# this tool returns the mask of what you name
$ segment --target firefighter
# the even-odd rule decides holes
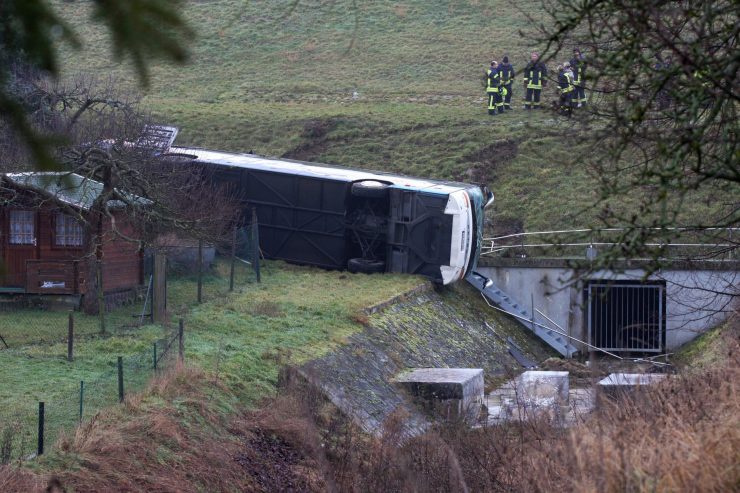
[[[533,108],[540,109],[540,101],[542,88],[546,86],[547,69],[545,65],[539,61],[539,55],[536,51],[531,54],[531,60],[524,69],[524,74],[523,78],[526,89],[526,93],[524,107],[528,110]]]
[[[584,83],[585,63],[585,59],[578,48],[573,49],[574,57],[569,61],[574,74],[573,87],[574,85],[573,102],[576,107],[581,107],[586,105],[586,101]]]
[[[512,65],[509,62],[508,56],[504,56],[502,64],[499,67],[500,76],[501,80],[501,84],[504,90],[503,93],[503,108],[506,110],[512,110],[511,104],[512,92],[512,86],[515,76],[515,72]]]
[[[560,114],[564,115],[571,116],[573,105],[572,100],[574,92],[573,78],[574,78],[569,62],[567,62],[558,66],[558,84],[560,93],[559,108]]]
[[[492,61],[490,66],[486,73],[486,88],[488,99],[488,113],[493,116],[497,113],[503,113],[503,104],[501,92],[501,81],[498,63],[496,60]]]

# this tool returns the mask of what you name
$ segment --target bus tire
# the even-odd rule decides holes
[[[368,180],[366,181],[357,182],[352,184],[351,192],[353,196],[367,198],[387,198],[389,188],[388,184],[373,180]]]
[[[351,258],[348,262],[347,267],[349,272],[356,273],[363,273],[367,274],[385,272],[385,262],[378,260],[374,260],[363,258]]]

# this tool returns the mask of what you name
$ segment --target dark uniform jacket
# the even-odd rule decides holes
[[[558,73],[558,84],[561,93],[566,93],[572,91],[573,87],[572,82],[570,78],[567,74],[566,71],[561,69]]]
[[[499,72],[501,75],[501,81],[502,85],[507,85],[513,81],[515,76],[515,72],[513,66],[509,63],[502,63],[499,67]]]
[[[496,68],[490,67],[487,71],[487,92],[498,92],[501,84],[501,79],[499,70]]]
[[[574,84],[579,86],[583,84],[584,79],[585,63],[585,59],[575,57],[570,60],[570,65],[573,71],[574,77]]]
[[[546,85],[547,72],[547,68],[542,62],[538,61],[534,63],[530,61],[525,68],[523,72],[524,82],[527,83],[527,87],[530,88],[539,89]]]

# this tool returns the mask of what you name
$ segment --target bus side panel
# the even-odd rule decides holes
[[[242,170],[241,188],[248,207],[256,207],[260,233],[260,245],[266,257],[330,268],[342,268],[346,267],[345,212],[348,183],[337,181],[265,171]]]

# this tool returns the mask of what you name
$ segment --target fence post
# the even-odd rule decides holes
[[[256,208],[252,208],[252,257],[253,265],[256,276],[256,280],[259,284],[261,282],[260,265],[260,258],[259,235],[258,222],[257,217]]]
[[[237,232],[237,228],[235,224],[232,234],[231,256],[230,275],[229,291],[232,292],[234,288],[235,268],[235,256],[236,250]]]
[[[73,361],[73,356],[74,334],[74,317],[72,312],[70,312],[68,318],[68,331],[67,358],[69,362]]]
[[[200,303],[202,302],[202,282],[203,260],[203,240],[199,238],[198,243],[198,250],[197,273],[197,302]]]
[[[45,402],[39,402],[38,415],[38,436],[37,451],[37,455],[41,456],[44,452],[44,437],[45,415]]]
[[[178,353],[179,361],[184,363],[184,323],[183,319],[180,319],[178,329],[178,344],[179,342]]]
[[[157,368],[157,345],[156,340],[153,344],[153,368],[156,372]]]
[[[531,295],[531,309],[532,317],[531,321],[532,327],[532,332],[536,334],[535,312],[534,303],[534,296],[532,292]]]
[[[164,254],[157,252],[154,257],[153,281],[152,290],[152,323],[161,323],[165,322],[166,314],[166,257]]]
[[[119,402],[123,402],[124,398],[124,393],[123,370],[123,358],[119,355],[117,360],[118,366],[118,384]]]
[[[83,410],[84,388],[84,381],[80,380],[80,386],[79,407],[79,420],[81,424],[83,417]]]

